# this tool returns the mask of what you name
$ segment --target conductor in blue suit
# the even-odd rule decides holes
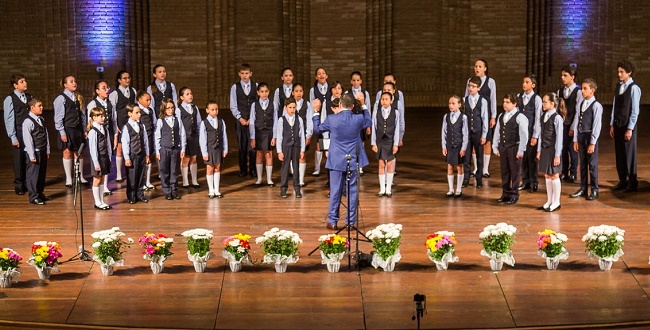
[[[362,145],[359,131],[371,126],[371,119],[368,110],[365,105],[365,97],[361,92],[354,96],[345,93],[340,100],[341,109],[334,109],[335,114],[328,116],[324,122],[320,123],[321,102],[317,99],[313,100],[314,115],[312,119],[314,124],[314,133],[330,132],[330,138],[329,153],[325,167],[330,170],[330,197],[327,229],[338,230],[339,210],[342,193],[346,186],[347,164],[349,157],[350,161],[350,192],[348,196],[348,203],[350,218],[346,220],[346,225],[354,225],[356,221],[356,216],[358,196],[357,179],[357,163],[360,168],[369,164],[368,159]],[[356,115],[352,110],[355,106],[355,96],[360,105],[361,113]]]

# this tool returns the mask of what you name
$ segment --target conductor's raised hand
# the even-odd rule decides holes
[[[357,101],[359,101],[360,104],[363,105],[365,104],[365,94],[361,92],[356,92],[354,96]]]
[[[314,110],[316,113],[320,112],[321,108],[322,108],[322,104],[320,100],[321,99],[314,99],[312,102],[312,106]]]

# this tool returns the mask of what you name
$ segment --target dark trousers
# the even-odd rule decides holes
[[[144,176],[145,156],[143,151],[143,154],[130,154],[131,166],[126,166],[127,172],[127,197],[130,201],[134,201],[139,198],[144,198],[143,188],[144,184]]]
[[[237,119],[236,124],[236,134],[239,145],[239,162],[240,174],[247,174],[247,167],[251,173],[255,172],[255,151],[250,146],[250,135],[249,126],[243,126]]]
[[[483,170],[483,154],[484,146],[480,142],[481,136],[481,132],[470,132],[468,140],[468,146],[466,152],[464,163],[464,183],[468,183],[470,176],[470,166],[472,151],[474,150],[476,157],[477,168],[476,175],[476,184],[482,184]]]
[[[578,139],[579,151],[578,151],[580,162],[580,186],[582,190],[587,191],[588,183],[590,184],[592,191],[598,191],[598,143],[595,144],[594,153],[590,154],[586,153],[591,140],[591,132],[578,133]]]
[[[502,184],[502,196],[513,199],[519,199],[519,194],[518,187],[521,176],[522,159],[517,158],[518,144],[510,147],[499,147],[500,161]]]
[[[637,173],[637,129],[633,129],[630,141],[625,141],[624,137],[628,127],[622,127],[614,126],[614,137],[616,161],[616,166],[619,179],[620,182],[627,183],[630,188],[638,188]]]
[[[529,137],[529,141],[527,142],[527,146],[522,159],[521,160],[522,168],[521,172],[522,178],[522,183],[525,184],[538,185],[538,160],[536,156],[537,152],[537,144],[534,146],[531,146]],[[540,143],[539,138],[537,143],[539,143]]]
[[[178,170],[179,166],[180,154],[180,148],[174,148],[160,147],[160,155],[159,170],[161,177],[162,188],[163,192],[167,195],[172,192],[177,190]]]
[[[25,190],[26,170],[26,154],[23,150],[24,147],[24,143],[22,138],[22,134],[18,135],[19,147],[12,146],[13,167],[14,171],[14,186],[16,190],[23,191]]]
[[[283,146],[282,150],[284,157],[281,167],[281,189],[288,189],[288,184],[291,164],[293,164],[293,168],[297,171],[299,165],[298,163],[300,155],[300,146]],[[300,190],[299,181],[299,176],[297,173],[293,175],[293,182],[294,190]]]
[[[330,224],[335,225],[339,219],[339,211],[343,190],[347,191],[347,182],[346,184],[347,173],[344,171],[330,170],[330,196],[328,216],[329,222]],[[346,225],[350,224],[353,225],[356,223],[356,213],[358,200],[357,181],[356,171],[353,170],[350,176],[350,192],[348,195],[348,210],[351,218],[347,219],[347,213],[346,215]]]
[[[43,193],[45,185],[47,162],[47,154],[45,150],[35,151],[36,162],[32,163],[26,153],[23,154],[26,160],[26,171],[25,186],[29,193],[29,201],[31,202],[40,197],[43,197]]]
[[[577,172],[578,158],[578,153],[574,150],[573,145],[573,136],[569,136],[570,125],[564,125],[563,135],[562,164],[562,174],[567,177],[572,175],[576,176]],[[574,134],[578,134],[576,131]]]

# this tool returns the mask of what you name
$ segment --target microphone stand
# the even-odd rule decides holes
[[[82,187],[81,180],[81,169],[79,165],[79,159],[83,151],[85,145],[83,143],[79,149],[78,156],[74,163],[74,171],[75,175],[74,186],[74,196],[73,205],[79,206],[80,217],[81,235],[81,245],[78,253],[65,262],[68,262],[76,260],[85,261],[92,261],[92,258],[90,256],[90,252],[85,249],[84,219],[83,216],[83,207],[81,187]],[[77,204],[77,195],[79,197],[79,201]]]

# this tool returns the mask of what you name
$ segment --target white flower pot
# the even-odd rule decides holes
[[[281,262],[273,264],[275,265],[275,269],[277,273],[285,273],[287,269],[288,263],[285,261],[283,261]]]
[[[547,256],[546,261],[547,269],[551,270],[555,270],[558,268],[560,260],[557,258],[548,258]]]
[[[325,264],[327,265],[328,272],[332,273],[336,273],[339,272],[341,264],[340,261],[338,262],[333,262]]]
[[[499,258],[492,258],[488,261],[490,261],[490,267],[492,271],[498,271],[502,270],[503,264],[503,260]]]
[[[379,254],[375,253],[372,256],[372,263],[371,261],[372,266],[376,268],[380,267],[386,272],[390,272],[394,271],[395,265],[401,259],[401,255],[399,249],[398,249],[394,255],[390,256],[384,261]]]
[[[50,278],[52,268],[50,267],[39,268],[37,267],[36,269],[38,273],[39,278],[43,280],[46,280]]]
[[[7,273],[0,275],[0,288],[7,288],[11,287],[12,281],[13,281],[12,274],[7,272]]]
[[[346,252],[344,252],[333,254],[326,255],[322,252],[324,251],[319,251],[321,255],[322,261],[321,263],[326,265],[329,273],[335,273],[339,272],[340,268],[340,262],[343,258]]]
[[[201,273],[205,272],[207,266],[207,262],[193,261],[193,265],[196,273]]]
[[[435,263],[436,267],[437,270],[444,271],[448,269],[448,261],[440,261]]]
[[[452,250],[453,251],[447,253],[442,256],[441,260],[438,260],[434,259],[428,252],[427,254],[429,258],[436,266],[437,270],[443,271],[448,269],[448,267],[449,263],[458,262],[459,258],[458,257],[454,255],[454,251]]]
[[[599,258],[598,260],[599,266],[601,270],[610,270],[613,264],[613,261],[611,260],[607,260],[603,258]]]
[[[101,264],[100,266],[102,274],[106,276],[108,276],[113,275],[114,267],[113,265]]]
[[[238,260],[240,261],[229,261],[229,266],[232,273],[233,271],[233,273],[241,271],[242,267],[242,260]]]
[[[164,261],[165,261],[167,257],[155,255],[150,257],[150,267],[153,273],[157,274],[161,273],[164,268]]]

